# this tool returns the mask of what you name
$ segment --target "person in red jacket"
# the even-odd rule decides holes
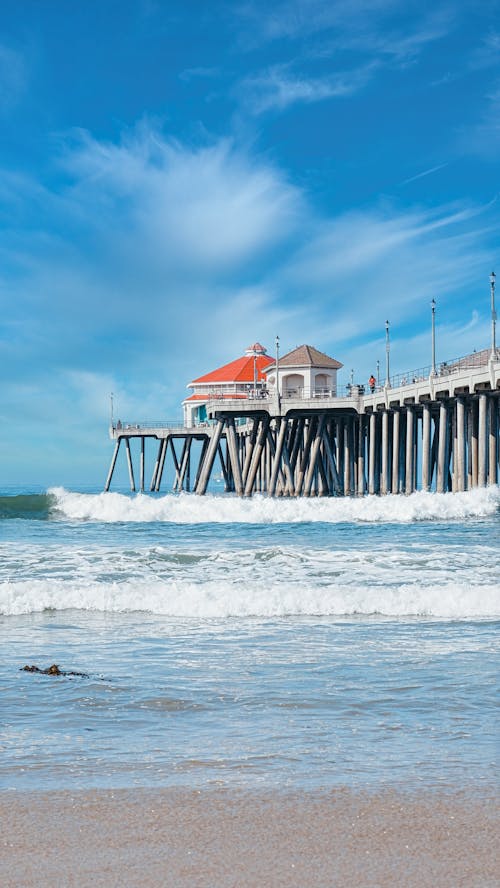
[[[372,373],[368,381],[371,393],[374,393],[376,385],[376,380]]]

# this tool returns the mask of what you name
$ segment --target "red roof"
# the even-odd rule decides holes
[[[273,363],[273,359],[268,355],[260,354],[255,357],[251,356],[244,356],[233,361],[209,373],[194,380],[190,385],[227,383],[238,382],[253,383],[254,379],[254,359],[256,364],[257,374],[257,381],[265,380],[264,369]]]

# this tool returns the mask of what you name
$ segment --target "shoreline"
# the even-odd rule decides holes
[[[183,788],[12,792],[0,792],[3,855],[0,865],[0,883],[7,888],[53,888],[54,884],[92,888],[125,885],[129,888],[155,888],[159,886],[206,888],[297,886],[324,888],[335,886],[393,886],[493,888],[497,881],[500,860],[496,845],[499,817],[498,795],[492,787],[480,787],[477,792],[425,786],[417,790],[386,788],[355,790],[347,787],[320,791],[235,789],[218,787],[197,790]]]

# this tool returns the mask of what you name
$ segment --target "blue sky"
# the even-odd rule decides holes
[[[284,352],[306,341],[344,362],[344,383],[353,369],[361,382],[385,359],[384,320],[390,318],[394,373],[430,363],[430,299],[437,298],[437,359],[445,360],[489,345],[489,273],[498,264],[500,132],[500,3],[289,0],[285,3],[119,0],[20,0],[0,8],[0,423],[0,483],[102,484],[109,460],[109,392],[115,392],[116,414],[127,420],[177,418],[188,381],[240,355],[256,338],[271,350],[277,332]]]

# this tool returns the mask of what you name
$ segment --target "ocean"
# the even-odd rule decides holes
[[[391,787],[492,788],[496,783],[498,635],[500,612],[500,489],[494,487],[457,494],[421,494],[355,499],[241,499],[225,494],[138,495],[71,491],[56,487],[42,494],[19,489],[0,497],[1,787],[7,791],[145,787],[277,787],[297,789]],[[24,664],[45,668],[53,663],[86,676],[50,676],[22,671]]]

